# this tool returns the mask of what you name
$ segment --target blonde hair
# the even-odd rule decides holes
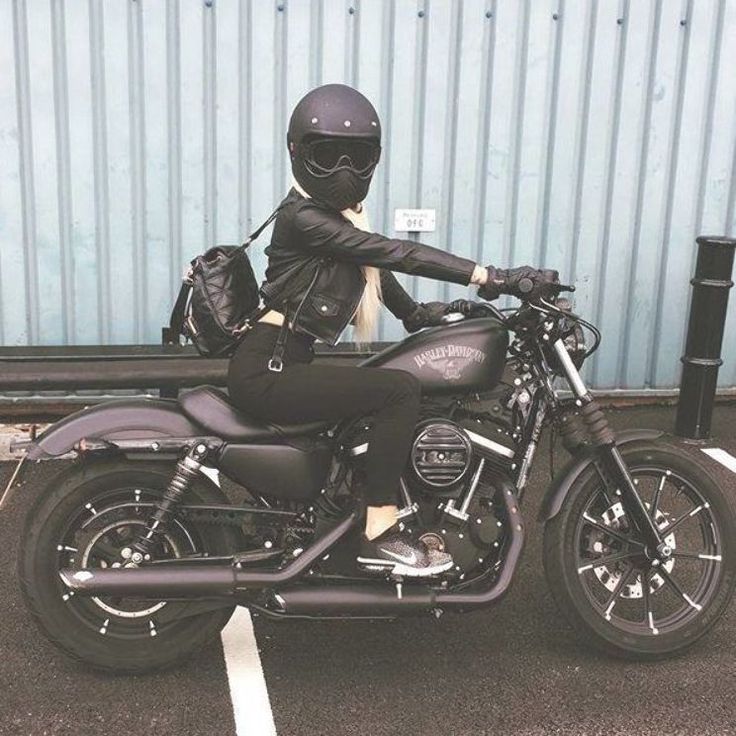
[[[355,315],[355,328],[354,332],[356,340],[359,344],[369,342],[375,333],[382,297],[380,281],[380,272],[378,268],[373,266],[363,265],[361,268],[366,282],[364,290]],[[358,211],[347,209],[340,213],[357,228],[367,232],[371,232],[366,210],[364,205],[360,202]]]
[[[355,327],[354,332],[355,340],[359,345],[369,342],[375,334],[382,297],[379,268],[363,264],[361,268],[366,284],[355,315],[354,323]],[[349,208],[341,212],[342,216],[358,229],[368,232],[372,232],[364,203],[359,203],[357,211]],[[294,177],[291,184],[303,197],[310,198],[309,194],[301,187]]]

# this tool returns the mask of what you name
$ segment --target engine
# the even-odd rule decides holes
[[[424,406],[423,417],[416,428],[403,480],[411,498],[412,505],[403,504],[402,519],[407,526],[421,530],[421,537],[428,546],[449,551],[457,565],[450,575],[460,580],[472,577],[496,562],[501,551],[507,520],[500,494],[513,476],[516,447],[511,424],[500,410],[496,417],[488,412],[475,412],[468,410],[451,411],[449,406]],[[361,461],[367,450],[368,428],[364,426],[350,440],[349,446],[359,478],[364,467]]]
[[[415,432],[406,479],[416,511],[405,518],[408,525],[415,523],[422,528],[422,539],[429,546],[451,552],[456,564],[453,575],[460,580],[485,568],[499,553],[505,522],[503,509],[497,494],[512,475],[512,463],[515,456],[515,444],[509,431],[502,424],[480,420],[474,416],[466,416],[455,421],[442,417],[431,417],[420,422]]]

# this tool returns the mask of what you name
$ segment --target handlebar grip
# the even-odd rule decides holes
[[[519,280],[518,284],[518,288],[520,293],[525,294],[529,293],[533,290],[534,286],[534,282],[529,278],[526,277]]]

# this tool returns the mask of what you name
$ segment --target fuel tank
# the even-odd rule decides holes
[[[508,332],[500,322],[491,316],[465,320],[451,324],[425,329],[363,361],[361,365],[405,370],[420,378],[425,393],[448,394],[474,390],[478,391],[491,389],[499,382],[504,370],[509,339]]]

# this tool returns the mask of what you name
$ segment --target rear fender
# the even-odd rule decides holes
[[[558,514],[571,488],[586,469],[596,461],[596,449],[589,447],[575,455],[560,471],[547,490],[542,502],[538,517],[538,521],[545,523]],[[617,432],[616,443],[619,447],[638,442],[654,442],[663,436],[664,432],[656,430],[636,429]]]
[[[34,442],[30,445],[26,455],[30,461],[61,456],[70,451],[83,439],[92,439],[112,441],[126,439],[151,439],[171,437],[196,437],[207,433],[183,414],[176,400],[156,399],[123,399],[103,403],[76,412],[53,424]]]

